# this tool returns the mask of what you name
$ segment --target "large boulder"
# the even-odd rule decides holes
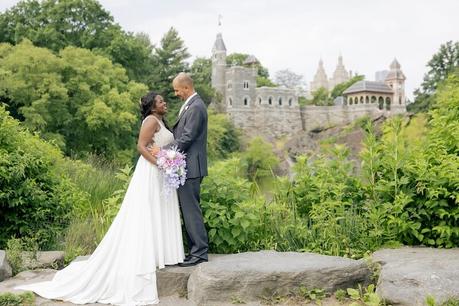
[[[301,253],[287,252],[283,253],[272,251],[260,251],[223,256],[207,263],[200,264],[191,275],[188,282],[188,297],[199,305],[214,304],[229,301],[236,298],[246,302],[259,300],[263,297],[270,297],[274,294],[284,295],[296,290],[300,287],[324,289],[328,292],[333,292],[339,289],[345,289],[351,287],[356,287],[358,283],[365,285],[369,282],[370,271],[365,262],[338,257],[321,255],[310,253]]]
[[[386,249],[375,252],[372,257],[375,262],[381,264],[381,270],[376,292],[389,303],[393,305],[425,305],[426,296],[430,295],[434,297],[437,303],[441,303],[450,298],[459,298],[459,249],[442,249],[422,248],[405,247],[397,249]]]
[[[12,276],[12,269],[7,260],[6,256],[6,252],[2,250],[0,250],[0,282]]]

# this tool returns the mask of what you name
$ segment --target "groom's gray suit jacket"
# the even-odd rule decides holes
[[[200,178],[208,175],[207,162],[207,131],[208,119],[206,106],[199,95],[195,95],[188,103],[173,127],[173,133],[175,140],[166,147],[169,148],[177,145],[178,150],[186,154],[187,172],[187,178]]]

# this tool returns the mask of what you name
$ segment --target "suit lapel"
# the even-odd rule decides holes
[[[198,96],[199,95],[195,95],[187,104],[182,112],[175,123],[173,127],[175,128],[183,116],[186,112],[187,110],[196,99]]]

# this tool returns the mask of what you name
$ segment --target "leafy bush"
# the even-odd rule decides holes
[[[19,294],[8,293],[4,293],[0,294],[0,306],[30,306],[35,305],[35,295],[31,292],[27,292]]]
[[[57,174],[57,164],[63,162],[62,154],[57,148],[43,141],[39,137],[32,135],[21,127],[18,122],[9,116],[4,107],[0,107],[0,224],[2,224],[2,231],[0,231],[0,247],[4,247],[9,237],[35,237],[42,248],[49,248],[54,244],[69,221],[69,216],[73,205],[78,205],[86,201],[85,194],[78,190],[66,175]]]

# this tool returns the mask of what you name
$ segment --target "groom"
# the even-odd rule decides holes
[[[180,152],[186,153],[187,177],[184,185],[179,187],[177,191],[185,227],[190,254],[186,257],[184,262],[179,264],[179,266],[191,266],[208,261],[208,236],[204,225],[203,218],[200,206],[200,185],[204,176],[207,176],[207,127],[208,119],[206,106],[198,94],[194,91],[193,81],[190,76],[182,72],[177,75],[173,81],[172,85],[176,96],[180,98],[184,102],[181,107],[178,119],[173,128],[174,141],[165,147],[166,149],[176,146]]]

